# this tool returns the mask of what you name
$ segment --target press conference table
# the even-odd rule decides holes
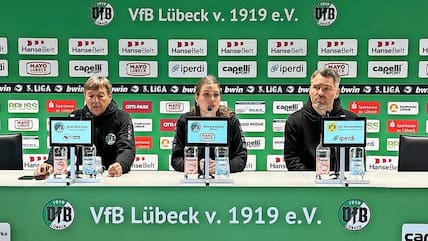
[[[10,240],[88,240],[90,236],[98,240],[184,240],[188,241],[211,240],[274,241],[281,240],[402,240],[402,224],[428,224],[428,174],[423,172],[381,173],[367,173],[366,178],[370,184],[314,184],[314,172],[247,172],[232,174],[233,184],[210,183],[207,188],[204,183],[182,184],[183,173],[171,171],[134,171],[117,178],[102,176],[100,183],[73,183],[68,186],[64,183],[47,183],[42,180],[17,180],[21,175],[31,175],[32,171],[0,171],[0,241],[4,227],[10,225]]]

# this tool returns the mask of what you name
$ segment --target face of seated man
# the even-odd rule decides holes
[[[112,99],[112,96],[107,94],[107,90],[105,87],[101,87],[95,90],[86,90],[85,95],[85,102],[90,111],[94,116],[98,116],[105,112],[106,109],[110,103]]]
[[[318,73],[311,81],[310,92],[310,97],[312,104],[312,106],[317,113],[323,116],[328,112],[332,111],[333,107],[334,100],[339,96],[339,90],[338,86],[334,82],[333,77],[325,77]]]

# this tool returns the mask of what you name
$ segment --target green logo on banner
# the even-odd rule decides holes
[[[95,3],[90,7],[89,14],[91,21],[97,25],[102,26],[108,25],[113,19],[114,15],[114,11],[112,5],[109,3],[104,1],[100,1]]]
[[[338,219],[340,224],[345,228],[352,231],[356,231],[364,229],[369,223],[371,217],[371,213],[367,203],[361,200],[357,199],[351,199],[344,202],[340,207],[338,211]]]
[[[75,213],[73,205],[68,201],[64,199],[60,198],[56,198],[49,201],[44,205],[43,210],[43,220],[48,227],[55,230],[62,230],[68,228],[74,222]]]
[[[334,23],[337,18],[338,12],[336,7],[333,3],[327,2],[320,2],[314,7],[313,12],[313,18],[318,25],[321,26],[328,26]]]

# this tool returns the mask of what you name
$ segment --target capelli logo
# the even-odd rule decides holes
[[[402,225],[402,241],[424,241],[428,240],[428,224],[427,224],[406,223]]]

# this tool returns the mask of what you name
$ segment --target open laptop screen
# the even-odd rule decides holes
[[[186,145],[197,145],[220,146],[228,146],[229,142],[229,118],[221,117],[186,117]]]
[[[93,119],[79,119],[68,117],[50,117],[49,119],[50,135],[49,133],[50,146],[60,146],[64,145],[66,146],[77,145],[90,145],[94,144]]]
[[[322,123],[322,145],[330,147],[359,147],[366,147],[366,117],[357,117],[356,119],[352,119],[348,120],[343,118],[337,117],[331,117],[329,118],[323,118]]]

